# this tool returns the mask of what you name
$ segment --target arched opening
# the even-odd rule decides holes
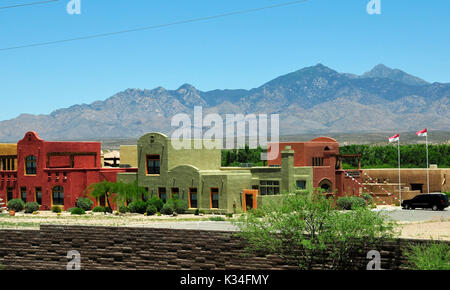
[[[326,179],[322,180],[319,184],[319,188],[320,188],[326,192],[329,193],[332,191],[332,182],[330,180]]]
[[[55,186],[52,191],[52,204],[55,205],[64,205],[64,188],[61,186]]]
[[[25,157],[25,167],[26,175],[35,175],[37,172],[37,166],[36,157],[32,155]]]
[[[324,151],[330,151],[331,150],[327,145],[324,149]]]

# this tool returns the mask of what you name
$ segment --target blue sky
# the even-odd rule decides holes
[[[1,120],[13,118],[22,113],[47,114],[58,108],[105,99],[118,92],[130,88],[153,88],[160,86],[173,90],[188,82],[202,90],[222,88],[254,88],[278,76],[319,62],[339,71],[361,74],[379,63],[398,68],[432,82],[450,82],[450,0],[381,0],[382,15],[369,15],[366,11],[367,0],[311,0],[293,6],[276,8],[253,13],[101,38],[14,50],[0,51],[0,80]],[[0,48],[50,41],[160,24],[277,4],[288,0],[114,0],[81,0],[82,15],[68,15],[65,8],[69,0],[60,0],[53,3],[0,10]],[[1,0],[0,7],[39,1],[35,0]]]

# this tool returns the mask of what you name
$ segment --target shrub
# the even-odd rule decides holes
[[[186,201],[177,198],[177,196],[174,196],[174,198],[168,199],[166,203],[161,210],[161,213],[168,215],[170,215],[174,212],[178,214],[182,214],[186,212],[188,208],[188,205]]]
[[[365,199],[359,197],[351,196],[345,196],[343,197],[339,197],[336,204],[338,209],[343,210],[353,210],[359,207],[364,207],[366,206],[366,202]]]
[[[367,203],[369,205],[373,204],[373,198],[370,194],[364,193],[362,196],[363,198]]]
[[[155,196],[152,196],[147,202],[147,206],[154,205],[158,212],[163,208],[164,204],[164,202],[159,198]]]
[[[263,218],[254,215],[253,210],[243,215],[237,220],[232,222],[241,229],[237,234],[248,242],[245,249],[251,253],[275,254],[288,261],[295,260],[301,269],[311,270],[319,267],[323,269],[356,270],[359,266],[354,259],[362,249],[371,248],[390,239],[394,236],[394,225],[379,213],[371,211],[364,207],[358,207],[354,210],[341,212],[334,209],[329,199],[319,196],[303,196],[299,194],[289,194],[281,196],[277,201],[271,201],[259,208],[264,212]]]
[[[123,205],[119,207],[118,211],[121,213],[126,213],[130,212],[130,208],[129,210],[128,206]]]
[[[61,213],[62,211],[62,210],[61,206],[52,206],[51,211],[55,213]]]
[[[113,213],[113,212],[112,208],[108,207],[105,207],[104,210],[105,213]]]
[[[95,212],[101,212],[105,213],[106,211],[105,207],[101,206],[97,206],[95,207],[94,207],[92,211]]]
[[[25,206],[25,202],[23,200],[19,199],[13,199],[9,201],[8,200],[7,206],[9,210],[13,210],[17,212],[19,212],[23,210]]]
[[[208,219],[211,221],[225,221],[225,218],[224,218],[220,216],[213,216]]]
[[[175,210],[173,202],[169,202],[169,199],[164,205],[160,212],[162,213],[160,214],[168,215],[172,215]]]
[[[129,204],[128,207],[130,211],[130,212],[135,213],[143,214],[146,212],[147,206],[148,206],[146,202],[142,201],[136,201]]]
[[[73,208],[71,212],[72,215],[81,215],[85,214],[85,210],[81,208]]]
[[[40,206],[37,202],[28,202],[27,204],[26,202],[24,209],[25,207],[25,213],[32,213],[39,210]]]
[[[227,213],[226,216],[228,218],[232,218],[233,217],[233,213]]]
[[[403,253],[408,257],[408,262],[407,266],[415,270],[450,270],[450,246],[446,243],[434,243],[427,245],[413,245]]]
[[[87,198],[79,197],[76,203],[76,207],[83,209],[85,211],[90,211],[92,208],[94,204],[94,203],[91,199]]]
[[[146,210],[146,214],[149,215],[153,215],[157,213],[157,208],[153,205],[149,205]]]

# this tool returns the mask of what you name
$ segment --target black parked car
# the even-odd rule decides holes
[[[401,205],[404,209],[426,208],[430,208],[434,210],[445,210],[443,209],[449,206],[449,204],[448,197],[444,194],[420,194],[409,200],[404,200]]]

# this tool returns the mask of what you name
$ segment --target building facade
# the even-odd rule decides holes
[[[74,207],[77,199],[85,194],[85,189],[91,184],[106,180],[115,182],[119,172],[137,171],[134,169],[102,168],[101,161],[101,143],[97,142],[50,142],[43,140],[34,132],[28,132],[23,139],[16,144],[16,155],[10,155],[6,149],[6,145],[0,147],[0,161],[10,158],[15,160],[14,166],[0,168],[0,196],[7,201],[12,199],[19,198],[26,202],[38,202],[41,206],[41,210],[49,210],[53,206],[60,206],[66,209]]]
[[[157,196],[165,200],[176,194],[188,203],[190,209],[201,209],[216,212],[239,213],[245,211],[249,208],[255,208],[277,199],[281,193],[292,192],[297,189],[307,189],[311,190],[316,187],[321,187],[331,194],[335,192],[342,195],[359,193],[359,187],[339,166],[339,144],[334,140],[329,138],[315,139],[310,142],[298,143],[281,143],[279,156],[267,166],[238,168],[234,167],[221,167],[221,149],[185,149],[177,150],[172,146],[170,138],[160,133],[149,133],[139,139],[137,147],[137,154],[138,172],[124,173],[118,174],[118,180],[129,183],[137,181],[138,185],[146,188],[151,196]],[[360,179],[361,171],[357,170],[354,178]]]

